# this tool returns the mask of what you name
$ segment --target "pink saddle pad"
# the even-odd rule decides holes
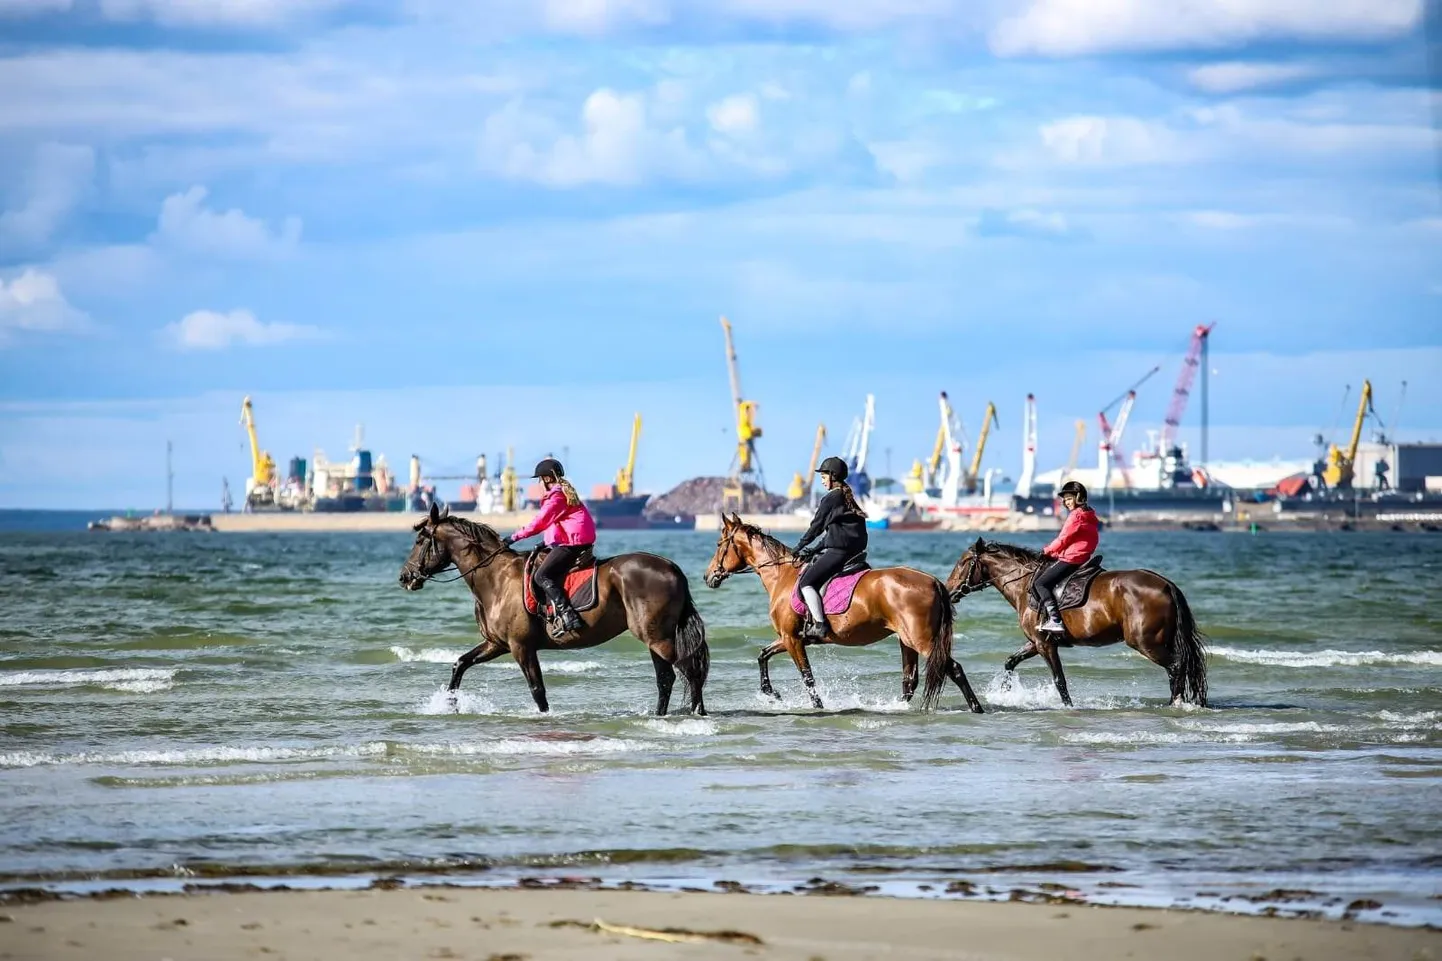
[[[825,586],[822,599],[824,612],[828,615],[844,613],[849,607],[857,584],[870,570],[864,570],[834,578]],[[798,589],[793,592],[791,601],[793,609],[797,614],[806,614],[806,607]]]

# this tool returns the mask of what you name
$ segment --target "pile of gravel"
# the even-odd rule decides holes
[[[688,480],[662,495],[652,497],[645,508],[645,515],[649,517],[666,518],[677,516],[694,516],[717,513],[721,510],[722,494],[727,482],[725,477],[696,477]],[[775,512],[788,502],[786,497],[765,491],[754,484],[747,483],[745,487],[748,512],[759,513]]]

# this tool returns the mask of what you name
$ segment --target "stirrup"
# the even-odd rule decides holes
[[[826,621],[817,621],[813,619],[808,619],[800,634],[801,640],[824,640],[827,635],[829,629]]]

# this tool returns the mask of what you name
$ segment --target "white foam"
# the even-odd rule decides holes
[[[1401,714],[1386,710],[1368,715],[1381,721],[1388,727],[1400,728],[1409,730],[1419,728],[1436,729],[1442,726],[1442,712],[1436,711],[1426,711],[1415,714]]]
[[[1192,733],[1147,731],[1116,731],[1112,732],[1069,732],[1061,734],[1061,741],[1069,744],[1103,746],[1110,745],[1143,745],[1212,742],[1241,743],[1252,740],[1254,735],[1242,733],[1230,733],[1226,734],[1199,732]]]
[[[856,727],[860,730],[878,730],[889,727],[894,726],[896,722],[888,719],[863,718],[856,721]]]
[[[401,746],[404,751],[425,755],[448,756],[487,756],[550,755],[560,756],[583,755],[597,755],[649,751],[658,749],[658,745],[636,740],[604,737],[595,737],[582,740],[561,740],[537,738],[507,738],[469,742],[454,742],[431,744],[410,744]]]
[[[999,671],[990,678],[985,688],[979,695],[984,705],[1020,709],[1064,709],[1063,705],[1054,683],[1049,676],[1029,680],[1013,673]],[[1140,702],[1126,700],[1113,695],[1093,696],[1071,690],[1075,709],[1104,710],[1117,710],[1140,706]]]
[[[465,652],[458,650],[454,651],[436,648],[417,649],[401,646],[391,646],[390,651],[397,659],[403,662],[419,662],[452,664]]]
[[[577,661],[557,660],[553,661],[542,658],[540,662],[543,674],[583,674],[601,672],[605,666],[599,661]],[[511,660],[498,662],[493,666],[505,669],[520,671],[520,665]],[[492,665],[483,665],[483,669]]]
[[[1333,650],[1306,652],[1243,649],[1220,646],[1209,648],[1209,654],[1241,663],[1289,667],[1377,666],[1393,665],[1442,666],[1442,651],[1393,652],[1375,651],[1356,652]]]
[[[0,767],[26,767],[51,764],[58,765],[88,764],[109,765],[196,765],[214,763],[258,762],[323,759],[337,757],[359,757],[384,755],[387,751],[386,743],[377,741],[364,744],[317,748],[279,747],[241,747],[219,746],[195,749],[162,751],[142,750],[106,753],[96,752],[82,752],[71,754],[55,754],[44,752],[17,752],[0,755]]]
[[[110,687],[120,690],[138,690],[119,685],[164,683],[164,688],[148,688],[141,692],[168,689],[178,669],[135,669],[47,670],[23,671],[12,673],[0,674],[0,687],[15,686],[40,686],[49,687],[94,686]]]
[[[1297,722],[1249,723],[1237,723],[1221,724],[1185,720],[1178,723],[1189,728],[1209,733],[1226,734],[1263,735],[1301,733],[1347,733],[1355,729],[1342,725],[1329,725],[1311,721]]]
[[[459,690],[452,692],[442,689],[434,692],[417,707],[417,712],[424,715],[468,714],[492,714],[497,712],[494,704],[487,699],[469,691]]]
[[[639,724],[648,730],[664,736],[679,737],[699,737],[716,735],[719,730],[717,722],[710,718],[696,717],[658,718],[644,718]]]
[[[127,693],[149,694],[154,693],[161,693],[172,689],[173,683],[168,679],[156,679],[152,680],[122,681],[112,684],[105,684],[101,686],[107,689]]]

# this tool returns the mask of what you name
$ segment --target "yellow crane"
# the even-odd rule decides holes
[[[806,474],[797,473],[788,491],[788,497],[793,501],[798,501],[804,499],[809,502],[813,488],[814,476],[819,460],[820,454],[826,438],[826,430],[824,424],[820,424],[817,429],[814,444]]]
[[[968,493],[975,493],[978,487],[979,472],[990,430],[994,424],[999,430],[994,403],[988,402],[982,426],[967,477],[966,488]]]
[[[1074,442],[1067,462],[1061,474],[1061,481],[1066,482],[1075,470],[1080,452],[1085,439],[1086,431],[1085,421],[1078,419],[1075,423],[1075,431]]]
[[[502,504],[503,510],[507,513],[515,512],[518,508],[520,488],[518,473],[514,465],[514,452],[512,447],[507,447],[505,465],[501,473]]]
[[[252,398],[245,396],[242,405],[241,424],[246,427],[252,455],[252,473],[247,482],[246,489],[247,500],[253,502],[273,502],[275,498],[276,478],[275,461],[269,453],[261,449],[258,439],[254,421]]]
[[[724,316],[719,319],[725,335],[728,368],[736,419],[737,447],[734,462],[734,470],[723,489],[722,510],[729,508],[739,511],[745,511],[745,483],[750,481],[764,487],[759,475],[759,459],[756,454],[755,440],[763,435],[756,421],[757,403],[742,398],[739,374],[739,368],[730,322]]]
[[[615,483],[615,491],[617,496],[629,496],[633,490],[634,469],[637,453],[638,442],[642,426],[642,417],[638,411],[634,416],[628,458],[625,465],[618,471]]]
[[[1351,488],[1354,477],[1354,467],[1364,422],[1368,414],[1377,416],[1373,404],[1373,391],[1369,380],[1365,379],[1349,444],[1344,452],[1334,444],[1329,447],[1327,464],[1323,472],[1323,480],[1329,488]]]

